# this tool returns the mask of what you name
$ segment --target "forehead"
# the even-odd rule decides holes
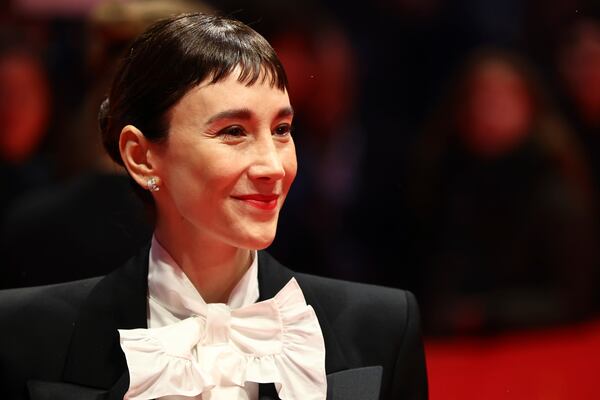
[[[271,84],[270,79],[259,79],[254,83],[249,85],[239,81],[239,73],[234,72],[223,79],[214,83],[207,79],[189,90],[173,108],[171,113],[173,118],[183,113],[188,113],[192,115],[206,117],[225,110],[245,108],[258,115],[264,115],[278,112],[281,108],[290,107],[288,92]]]

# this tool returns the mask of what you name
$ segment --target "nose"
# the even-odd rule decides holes
[[[285,175],[285,171],[280,150],[270,134],[264,136],[255,143],[254,159],[252,164],[249,169],[249,175],[251,179],[263,181],[276,181],[282,179]]]

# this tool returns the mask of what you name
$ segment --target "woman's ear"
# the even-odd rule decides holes
[[[156,166],[151,162],[150,151],[151,143],[143,134],[139,129],[132,125],[126,125],[121,132],[119,140],[119,148],[123,162],[128,171],[130,176],[144,189],[148,189],[148,180],[154,177],[155,181],[160,179]]]

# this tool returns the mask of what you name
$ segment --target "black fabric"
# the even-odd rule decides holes
[[[363,400],[377,400],[379,396],[382,373],[382,366],[373,366],[337,372],[327,376],[328,387],[327,400],[344,400],[352,398],[359,398]]]
[[[0,253],[3,261],[0,267],[0,289],[44,285],[70,281],[108,274],[132,257],[152,236],[152,227],[145,215],[143,205],[131,190],[130,178],[124,175],[94,173],[83,175],[62,184],[44,188],[20,197],[7,211],[4,219],[0,220]]]
[[[60,382],[50,382],[34,380],[27,381],[27,386],[30,400],[119,400],[123,399],[123,393],[127,390],[129,383],[127,375],[123,375],[110,390],[92,388],[84,386]]]
[[[42,400],[28,395],[26,382],[32,380],[60,382],[107,391],[109,398],[122,398],[128,386],[128,375],[124,356],[119,346],[117,329],[146,328],[147,297],[148,246],[124,266],[104,278],[43,287],[0,291],[0,380],[5,398]],[[327,374],[373,366],[382,366],[382,371],[380,400],[404,399],[411,400],[427,399],[427,384],[424,354],[421,340],[417,305],[412,294],[401,290],[348,282],[295,273],[280,264],[265,252],[259,252],[259,287],[261,299],[273,297],[293,276],[297,279],[307,301],[315,310],[325,339]],[[361,392],[361,380],[344,380],[333,380],[331,391],[337,394],[337,383],[343,386],[340,393],[355,393],[346,400],[368,400]],[[276,399],[272,391],[274,385],[260,385],[260,397]]]
[[[64,381],[94,387],[108,388],[126,372],[126,361],[119,343],[118,329],[147,328],[147,283],[149,246],[145,246],[136,257],[127,262],[124,266],[100,281],[83,304],[74,326],[73,335],[63,376]]]
[[[274,384],[273,383],[270,383],[266,384],[260,384],[259,387],[259,400],[279,400],[279,398]]]
[[[107,400],[107,391],[98,389],[58,382],[51,382],[37,381],[33,380],[28,382],[27,386],[29,391],[30,398],[38,400],[54,400],[58,399],[65,400]]]

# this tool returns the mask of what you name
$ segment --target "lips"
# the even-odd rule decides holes
[[[273,194],[250,194],[246,195],[241,195],[231,196],[235,199],[242,201],[248,205],[259,209],[268,211],[273,210],[277,207],[279,195]]]

